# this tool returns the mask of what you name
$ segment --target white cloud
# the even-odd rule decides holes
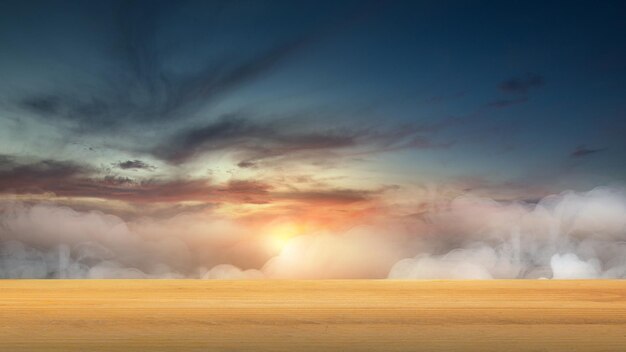
[[[228,264],[221,264],[214,267],[208,271],[206,273],[202,278],[205,279],[217,279],[228,280],[251,279],[260,279],[264,278],[264,274],[261,271],[252,269],[244,270],[232,265]]]
[[[599,188],[586,193],[569,192],[548,197],[535,204],[501,202],[467,195],[429,209],[418,216],[400,216],[391,209],[389,215],[381,214],[366,225],[331,233],[311,233],[290,238],[278,255],[272,258],[262,234],[228,219],[204,212],[188,213],[165,219],[142,219],[130,221],[95,211],[83,212],[52,204],[29,205],[13,202],[0,203],[0,278],[205,278],[210,279],[277,278],[321,279],[325,278],[466,279],[533,278],[626,278],[626,192],[617,189]]]
[[[429,238],[430,245],[440,249],[440,255],[428,255],[418,252],[415,258],[402,260],[396,263],[389,274],[389,278],[528,278],[551,277],[556,279],[585,278],[626,278],[626,195],[623,190],[598,188],[586,193],[567,192],[543,198],[536,206],[519,203],[501,203],[485,198],[462,197],[453,201],[448,209],[429,214],[429,219],[432,226],[432,234]]]
[[[567,253],[562,255],[558,254],[553,255],[550,261],[550,265],[552,270],[554,279],[583,279],[596,278],[600,276],[600,263],[596,258],[592,258],[586,261],[580,259],[576,254],[571,253]]]

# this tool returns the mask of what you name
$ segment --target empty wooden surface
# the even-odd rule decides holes
[[[0,281],[0,351],[346,351],[626,351],[626,281],[305,281],[102,280],[12,281]]]

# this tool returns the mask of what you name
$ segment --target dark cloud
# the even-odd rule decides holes
[[[64,197],[84,197],[121,200],[135,202],[161,201],[166,202],[184,200],[210,200],[215,188],[210,186],[207,180],[172,180],[168,181],[148,180],[137,181],[130,178],[112,175],[97,175],[97,170],[76,163],[50,160],[44,160],[32,163],[22,164],[13,162],[0,168],[0,193],[19,194],[37,194],[52,193]]]
[[[250,168],[252,169],[257,167],[256,163],[255,163],[251,161],[242,161],[238,163],[237,166],[241,168]]]
[[[31,96],[23,98],[20,102],[21,107],[32,111],[39,114],[46,115],[54,115],[58,113],[63,103],[60,98],[60,97],[52,95],[42,95],[38,96]]]
[[[104,77],[86,87],[59,87],[58,91],[29,94],[18,99],[16,105],[47,120],[62,119],[76,122],[82,131],[99,132],[132,123],[179,121],[188,118],[200,109],[214,102],[220,97],[253,81],[270,71],[309,43],[312,36],[303,36],[284,40],[250,54],[239,54],[233,57],[207,60],[203,66],[175,72],[167,67],[165,62],[171,50],[165,49],[157,33],[163,27],[163,23],[174,11],[171,4],[152,2],[125,2],[121,3],[115,19],[115,32],[111,35],[118,39],[113,46],[110,69]],[[189,41],[194,39],[181,32],[179,41]],[[219,13],[220,4],[214,9],[207,9],[206,14]]]
[[[113,83],[114,87],[109,88],[104,91],[94,91],[92,95],[83,96],[77,95],[65,95],[61,93],[46,93],[42,95],[27,96],[18,102],[19,106],[46,119],[59,118],[77,122],[82,131],[99,132],[103,130],[112,129],[128,123],[155,122],[162,122],[189,118],[193,113],[215,101],[217,97],[250,82],[269,70],[276,64],[291,53],[299,44],[289,43],[254,57],[246,59],[239,63],[216,67],[208,67],[200,71],[176,77],[160,72],[154,73],[157,78],[137,77],[138,82],[134,85],[127,83]],[[143,99],[133,99],[133,96],[143,96]]]
[[[3,167],[8,165],[12,165],[14,162],[14,158],[8,155],[6,155],[0,154],[0,167]]]
[[[5,162],[1,163],[0,174],[0,192],[7,193],[43,193],[48,192],[52,189],[63,189],[66,185],[66,181],[88,172],[87,168],[73,163],[53,160],[45,160],[29,164],[20,164],[12,159],[5,157]]]
[[[225,149],[241,142],[255,138],[271,138],[275,133],[273,128],[260,126],[250,121],[236,117],[226,117],[214,123],[209,124],[205,126],[191,129],[184,131],[173,137],[172,141],[157,147],[154,151],[155,156],[173,163],[179,163],[184,161],[203,150],[216,150]]]
[[[242,168],[253,168],[258,166],[257,162],[263,160],[297,155],[304,158],[321,158],[338,157],[334,152],[346,151],[351,148],[361,148],[366,150],[354,152],[358,154],[367,154],[409,148],[423,149],[448,148],[452,143],[438,143],[431,140],[428,134],[433,132],[426,128],[408,125],[393,128],[355,127],[350,128],[337,126],[333,128],[304,130],[294,128],[294,121],[278,120],[263,123],[237,116],[227,116],[213,123],[184,131],[174,136],[169,140],[151,151],[154,156],[173,164],[180,164],[198,155],[221,150],[229,150],[235,152],[240,159],[238,166]]]
[[[545,82],[543,77],[536,74],[530,73],[523,76],[513,77],[502,82],[498,86],[501,91],[511,93],[515,93],[526,94],[532,89],[538,88],[543,86]]]
[[[173,140],[157,148],[154,152],[157,157],[172,163],[181,163],[200,153],[227,149],[231,149],[243,152],[246,158],[240,166],[250,168],[255,160],[299,152],[306,150],[327,150],[355,145],[355,136],[351,134],[331,131],[323,132],[312,132],[308,133],[283,131],[279,124],[275,123],[260,124],[248,119],[230,116],[208,125],[185,131],[175,136]]]
[[[18,97],[15,101],[17,106],[48,121],[56,119],[74,122],[80,132],[101,133],[136,124],[175,122],[179,125],[204,108],[217,103],[227,95],[263,77],[284,64],[313,43],[335,33],[373,13],[372,4],[364,3],[345,13],[337,13],[311,27],[285,32],[264,44],[253,50],[244,49],[224,52],[224,45],[211,39],[221,31],[218,25],[221,14],[229,9],[237,10],[237,4],[221,1],[180,5],[180,2],[153,1],[113,1],[112,17],[107,17],[108,13],[97,13],[107,25],[108,33],[97,33],[113,42],[104,50],[111,55],[103,58],[107,72],[88,72],[95,80],[83,85],[69,81],[64,84],[57,84],[56,90],[35,92]],[[202,14],[202,21],[190,23],[178,15],[198,6],[197,12]],[[168,24],[185,20],[184,28],[170,28]],[[184,59],[185,64],[172,67],[172,57]],[[198,41],[204,49],[214,44],[215,50],[198,51]],[[186,64],[190,58],[195,64]]]
[[[149,170],[153,170],[156,168],[155,167],[143,161],[139,160],[128,160],[126,161],[120,162],[113,164],[117,167],[121,169],[128,170],[128,169],[135,170],[140,169]]]
[[[103,185],[114,186],[122,186],[127,185],[131,186],[134,184],[134,180],[128,177],[108,175],[103,178],[101,182]]]
[[[71,122],[83,133],[109,133],[122,127],[128,127],[128,132],[146,128],[151,129],[159,123],[171,123],[170,135],[155,147],[137,146],[135,151],[146,152],[171,164],[181,164],[200,154],[224,150],[235,151],[240,168],[258,168],[260,160],[307,154],[306,158],[330,159],[332,153],[353,147],[363,147],[369,152],[393,150],[403,148],[435,148],[440,146],[425,135],[415,136],[417,128],[403,126],[380,132],[376,128],[332,127],[321,130],[304,130],[282,126],[283,121],[261,122],[232,115],[217,120],[206,107],[272,71],[292,58],[310,44],[371,12],[371,7],[365,6],[333,23],[283,37],[250,53],[235,53],[228,57],[215,56],[198,65],[191,65],[173,70],[169,61],[173,51],[161,42],[167,37],[161,33],[170,17],[176,15],[176,5],[154,2],[121,2],[107,37],[115,38],[106,67],[108,71],[84,87],[65,87],[61,83],[55,91],[45,91],[20,97],[17,101],[19,107],[49,121],[61,120]],[[127,160],[113,166],[127,170],[143,169],[151,171],[151,166],[139,160]],[[176,34],[181,42],[197,40],[197,33],[186,36],[191,27]],[[192,126],[191,117],[197,117],[201,110],[205,121],[216,121]],[[222,4],[207,13],[218,15],[226,5]],[[199,52],[181,54],[190,58],[199,58]]]
[[[608,149],[606,148],[602,148],[594,149],[588,148],[584,145],[579,145],[575,150],[570,153],[570,157],[574,158],[578,158],[587,156],[601,152],[602,152]]]
[[[344,189],[335,189],[331,190],[311,191],[301,191],[287,192],[276,194],[277,198],[302,201],[308,204],[315,203],[349,204],[353,203],[362,202],[369,200],[375,195],[381,192],[378,191],[345,189]]]
[[[347,189],[338,189],[328,186],[315,185],[320,189],[315,191],[299,190],[292,187],[290,191],[276,191],[275,189],[280,183],[254,180],[234,179],[222,184],[213,184],[210,179],[136,179],[115,175],[99,175],[98,170],[74,163],[50,160],[42,160],[37,162],[21,164],[13,161],[0,165],[0,194],[54,194],[60,197],[79,198],[94,198],[123,201],[134,204],[197,202],[209,204],[225,202],[263,204],[278,201],[295,201],[321,203],[344,204],[367,200],[373,192]]]

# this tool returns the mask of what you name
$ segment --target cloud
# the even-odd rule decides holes
[[[332,189],[330,190],[300,191],[296,190],[288,192],[278,192],[274,193],[277,199],[295,200],[302,201],[307,204],[322,204],[326,203],[335,204],[346,204],[362,202],[369,200],[385,190],[367,190],[345,189]]]
[[[607,150],[607,148],[602,148],[594,149],[588,148],[584,145],[579,145],[575,150],[570,153],[570,157],[575,158],[585,157],[594,154]]]
[[[75,122],[81,132],[102,133],[132,124],[169,122],[173,119],[181,120],[188,119],[195,113],[224,95],[253,81],[269,71],[302,44],[294,41],[270,49],[263,53],[226,64],[210,64],[206,67],[183,75],[174,75],[158,67],[159,63],[148,63],[138,60],[143,65],[148,65],[152,68],[146,71],[140,67],[135,69],[139,71],[124,71],[123,67],[111,76],[127,77],[125,80],[95,83],[96,89],[70,93],[57,92],[32,94],[19,99],[17,106],[45,120],[57,119]],[[145,97],[141,99],[133,98],[138,96]],[[128,55],[140,55],[134,53]]]
[[[120,2],[112,16],[107,10],[100,14],[100,26],[92,29],[107,47],[96,47],[98,72],[82,72],[78,66],[74,75],[67,75],[67,81],[55,82],[50,90],[41,85],[31,90],[18,90],[12,102],[25,118],[33,117],[58,128],[57,132],[68,138],[94,138],[93,134],[120,137],[123,147],[137,154],[144,153],[174,165],[179,165],[206,153],[225,151],[232,153],[241,168],[262,168],[264,162],[277,164],[291,158],[304,159],[318,165],[340,162],[344,152],[351,151],[360,155],[407,148],[425,149],[446,148],[451,144],[434,141],[428,133],[409,126],[397,126],[386,131],[379,126],[338,126],[324,129],[306,128],[291,119],[277,119],[269,122],[262,116],[241,117],[242,106],[222,103],[236,92],[265,77],[305,52],[307,47],[369,14],[375,14],[370,3],[343,14],[334,14],[310,28],[283,35],[267,43],[261,38],[258,44],[241,50],[219,46],[218,50],[197,51],[196,42],[206,36],[222,35],[220,25],[210,19],[232,5],[189,4],[190,8],[201,5],[203,15],[211,18],[181,27],[167,25],[180,21],[177,5],[158,2]],[[116,167],[129,170],[138,169],[151,170],[145,165],[139,165],[136,160],[120,161]],[[118,149],[120,145],[107,145],[105,149]],[[310,121],[319,118],[311,113]]]
[[[167,180],[145,179],[136,180],[128,177],[112,175],[100,175],[98,171],[88,166],[66,161],[44,160],[25,163],[19,163],[11,159],[10,161],[0,165],[0,193],[11,194],[42,194],[51,193],[63,197],[87,197],[143,203],[150,202],[165,202],[198,201],[213,202],[226,200],[237,201],[265,202],[259,197],[264,197],[270,187],[260,182],[249,182],[233,180],[224,185],[214,185],[207,179],[171,179]],[[126,167],[141,165],[132,160]]]
[[[546,83],[543,77],[537,74],[529,73],[523,76],[513,77],[504,81],[500,83],[498,87],[501,91],[509,93],[527,94],[530,90],[541,87]]]
[[[227,264],[222,264],[214,267],[207,271],[202,278],[205,279],[214,279],[231,280],[254,279],[260,279],[264,278],[264,274],[261,271],[252,269],[246,270],[242,270],[235,266]]]
[[[274,231],[203,210],[193,211],[168,218],[155,219],[146,217],[131,221],[94,211],[77,211],[53,204],[30,204],[8,201],[0,202],[0,276],[18,278],[175,278],[240,279],[285,278],[305,279],[362,278],[418,279],[591,278],[626,278],[626,192],[620,189],[598,188],[586,193],[568,192],[546,197],[533,204],[521,202],[497,201],[468,194],[448,200],[436,198],[433,205],[419,208],[420,216],[409,216],[416,212],[415,205],[380,204],[377,213],[355,218],[353,222],[322,230],[311,230],[287,239],[278,251],[273,244]]]
[[[333,11],[325,13],[322,20],[313,25],[304,24],[298,28],[268,37],[259,32],[254,45],[235,45],[241,32],[219,18],[225,12],[234,17],[248,21],[254,26],[259,26],[258,19],[247,18],[249,8],[231,2],[188,2],[178,3],[155,1],[116,1],[105,6],[72,8],[68,15],[77,14],[82,18],[96,15],[100,20],[98,24],[84,29],[97,38],[97,68],[77,66],[74,74],[65,76],[66,81],[55,82],[53,89],[37,88],[25,92],[21,89],[12,101],[13,106],[46,122],[72,128],[69,133],[92,134],[111,134],[136,128],[172,127],[174,121],[180,126],[204,113],[203,121],[216,119],[210,108],[227,99],[229,95],[269,75],[287,64],[316,42],[343,30],[373,13],[370,4],[356,6],[350,11]],[[189,13],[193,13],[192,19],[201,14],[202,21],[190,20]],[[197,43],[204,43],[200,49]]]
[[[251,161],[241,161],[236,165],[240,168],[248,168],[252,169],[257,168],[257,164],[255,162]]]
[[[0,154],[0,167],[2,167],[9,166],[14,164],[15,160],[12,156],[8,155]]]
[[[246,266],[252,264],[245,252],[238,253],[242,239],[251,236],[245,229],[228,220],[205,213],[180,214],[172,218],[159,220],[145,218],[134,221],[125,221],[119,217],[94,211],[81,212],[52,204],[29,205],[17,202],[0,203],[0,277],[11,278],[196,278],[232,275],[231,270],[224,274],[223,266],[211,271],[207,269],[226,261]],[[245,276],[252,273],[244,271]]]
[[[0,165],[0,194],[11,195],[44,195],[70,198],[77,201],[83,198],[113,200],[142,206],[168,203],[173,207],[179,206],[182,202],[200,202],[206,204],[227,203],[246,204],[266,204],[278,202],[289,202],[293,206],[300,204],[317,205],[344,205],[358,203],[366,203],[382,193],[385,189],[358,189],[340,188],[308,180],[297,185],[293,184],[288,180],[272,179],[265,181],[242,179],[232,179],[215,184],[210,178],[182,179],[174,179],[134,178],[112,174],[101,174],[101,170],[67,161],[44,160],[21,163],[6,157],[6,162]],[[137,166],[136,161],[130,161],[127,166]]]
[[[449,148],[453,143],[441,143],[431,140],[427,129],[419,126],[406,125],[389,128],[371,127],[338,126],[324,129],[302,127],[297,118],[290,118],[260,122],[240,116],[229,115],[209,124],[188,129],[176,134],[170,139],[149,151],[154,156],[172,164],[181,164],[197,156],[218,151],[231,151],[238,160],[238,165],[243,168],[257,167],[260,162],[271,160],[284,160],[290,158],[313,160],[339,160],[344,156],[351,156],[380,153],[403,149],[430,149]]]
[[[598,188],[586,193],[567,192],[542,198],[536,205],[521,203],[499,202],[484,198],[463,197],[455,199],[447,209],[426,215],[434,231],[423,241],[429,245],[414,257],[398,261],[390,271],[389,278],[541,278],[623,278],[626,272],[626,194],[623,190]]]
[[[45,192],[51,189],[60,188],[64,187],[65,181],[70,180],[81,175],[88,173],[89,169],[83,166],[70,162],[51,160],[43,160],[31,163],[21,164],[11,158],[6,157],[0,164],[0,192],[29,193],[27,192],[38,193]]]
[[[512,94],[514,97],[503,98],[499,98],[489,102],[482,107],[486,108],[493,108],[497,109],[506,108],[517,105],[526,104],[529,100],[528,93],[532,90],[544,86],[544,80],[542,76],[530,73],[524,76],[516,77],[511,78],[500,83],[498,87],[500,91]]]
[[[495,248],[479,245],[471,248],[456,249],[444,255],[434,256],[426,254],[420,255],[415,258],[404,259],[394,264],[389,274],[388,279],[482,279],[515,278],[520,274],[522,268],[518,260],[514,258],[511,248]]]
[[[152,170],[156,169],[155,167],[143,161],[139,160],[126,160],[128,161],[118,162],[113,165],[117,167],[124,170],[136,170],[140,169],[147,170]]]
[[[202,39],[196,30],[202,32],[215,32],[211,15],[221,13],[220,4],[202,4],[205,19],[200,29],[197,24],[182,31],[170,31],[171,38],[161,32],[169,28],[164,24],[177,16],[176,4],[157,2],[119,2],[113,17],[109,18],[106,12],[99,15],[103,21],[109,21],[108,33],[98,33],[105,38],[112,38],[113,42],[102,50],[111,54],[100,59],[107,62],[107,72],[85,85],[70,81],[57,86],[56,90],[34,92],[21,95],[14,101],[17,107],[47,121],[71,121],[80,133],[107,133],[124,127],[186,120],[205,107],[269,73],[291,58],[315,37],[315,33],[288,36],[251,52],[224,53],[221,57],[204,57],[200,65],[178,65],[185,70],[171,70],[171,58],[185,56],[183,43],[188,44]],[[178,52],[172,53],[173,46],[178,47]],[[195,51],[191,57],[198,57],[199,53]]]
[[[354,146],[358,137],[357,133],[345,131],[301,132],[287,131],[277,123],[258,123],[251,120],[233,116],[228,116],[206,126],[190,129],[174,137],[172,141],[158,147],[154,152],[155,156],[175,164],[181,163],[193,157],[203,153],[222,150],[235,150],[242,160],[243,165],[250,165],[259,160],[304,152],[334,150]]]
[[[587,261],[581,260],[576,254],[570,253],[564,254],[556,254],[551,257],[550,264],[553,274],[553,279],[590,279],[599,277],[601,273],[601,267],[600,263],[596,258],[592,258]]]

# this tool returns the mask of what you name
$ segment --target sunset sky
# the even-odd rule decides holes
[[[1,277],[63,277],[172,276],[213,278],[221,275],[313,278],[336,277],[384,277],[404,259],[425,254],[435,261],[431,277],[556,277],[559,265],[588,276],[626,276],[625,247],[606,249],[626,239],[626,198],[622,188],[626,179],[626,7],[622,2],[448,1],[222,1],[1,1],[0,6],[0,227]],[[470,259],[475,269],[445,269]],[[551,242],[547,253],[536,254],[542,240]],[[562,220],[573,201],[575,220]],[[516,270],[496,272],[504,259]],[[536,238],[552,231],[562,237]],[[459,250],[471,253],[455,262]]]

